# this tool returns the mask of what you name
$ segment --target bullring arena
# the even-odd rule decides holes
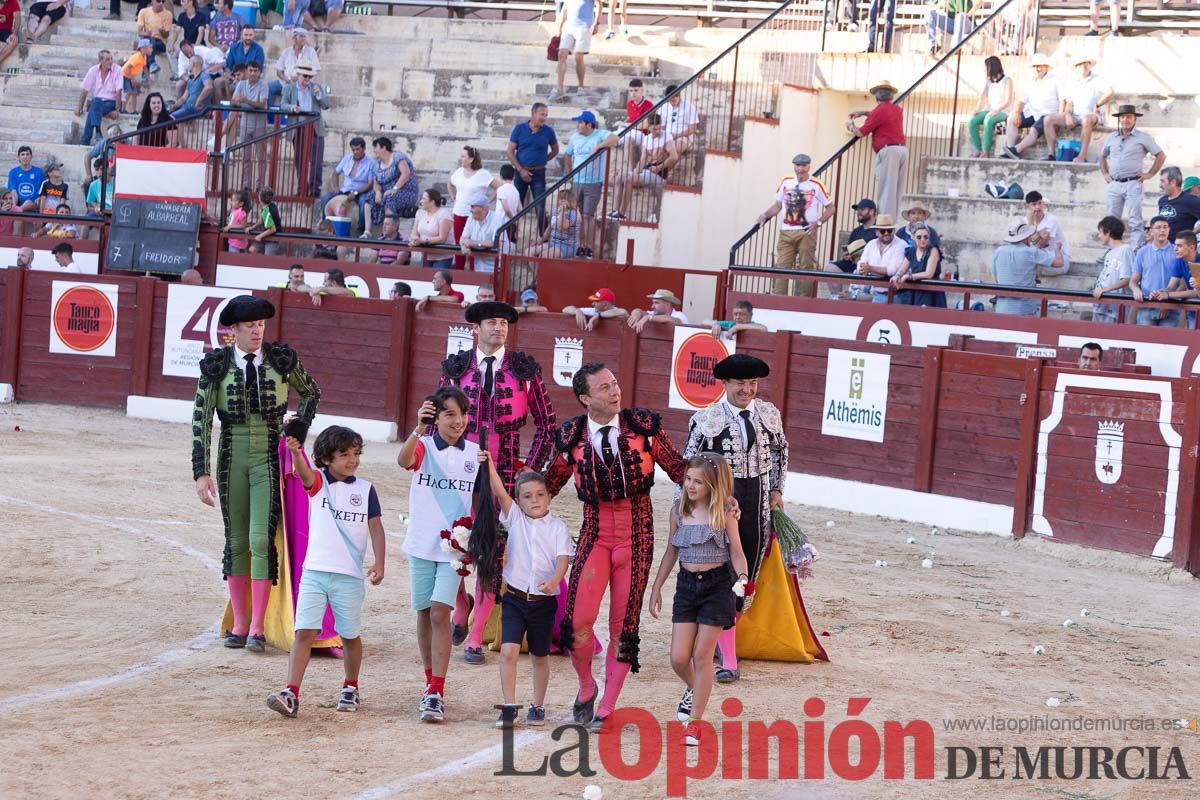
[[[450,663],[448,722],[431,729],[414,715],[421,678],[407,598],[407,576],[397,544],[407,482],[395,466],[396,445],[367,444],[362,471],[379,487],[391,551],[385,582],[367,593],[363,708],[354,716],[311,706],[296,720],[280,719],[261,702],[285,669],[286,655],[224,650],[213,627],[225,600],[219,579],[220,515],[198,502],[186,477],[188,432],[184,426],[127,419],[120,413],[46,405],[3,408],[5,561],[27,566],[2,584],[7,635],[31,644],[10,650],[1,705],[5,764],[2,792],[6,797],[237,797],[256,791],[278,796],[398,797],[491,796],[517,790],[531,797],[579,797],[587,784],[600,785],[608,798],[666,797],[665,763],[636,784],[606,776],[592,738],[593,777],[501,777],[501,734],[492,728],[498,681],[495,667]],[[954,531],[823,509],[818,504],[788,504],[821,547],[816,577],[804,585],[808,609],[830,652],[831,663],[810,665],[751,662],[740,682],[715,694],[743,701],[742,719],[803,721],[806,698],[823,698],[827,731],[846,718],[846,698],[871,697],[864,720],[930,721],[937,735],[936,773],[944,776],[946,746],[1027,746],[1125,745],[1179,747],[1190,771],[1198,750],[1194,731],[1102,733],[956,733],[943,730],[942,720],[1143,717],[1158,719],[1195,718],[1193,697],[1199,685],[1193,616],[1198,589],[1189,575],[1130,556]],[[1074,781],[912,781],[884,781],[881,770],[861,783],[829,776],[821,782],[691,780],[687,796],[811,797],[960,797],[966,789],[981,797],[1150,797],[1145,783],[1105,781],[1103,791],[1080,796]],[[667,719],[678,692],[666,658],[670,625],[646,618],[643,672],[629,678],[623,700]],[[567,722],[574,681],[566,659],[554,657],[548,705],[551,726]],[[560,747],[547,730],[516,732],[516,767],[527,772]],[[341,670],[335,660],[319,659],[310,668],[308,695],[324,703],[334,696]],[[1189,782],[1171,779],[1153,787],[1156,796],[1189,797]],[[553,509],[568,521],[578,520],[578,501],[564,496]],[[659,526],[671,494],[661,486],[654,495]],[[932,571],[919,565],[927,555],[937,560]]]
[[[1200,338],[1200,151],[1195,147],[1200,79],[1190,65],[1197,8],[1028,0],[873,3],[836,0],[631,0],[628,9],[598,0],[375,0],[148,4],[53,1],[0,6],[0,406],[0,603],[5,654],[0,691],[0,798],[456,798],[1004,798],[1196,798],[1200,770]],[[516,655],[516,709],[502,701],[505,648],[551,646],[544,726],[536,723],[535,653]],[[465,617],[482,563],[505,568],[493,622]],[[356,593],[363,585],[360,677],[354,670]],[[653,582],[663,555],[674,560],[652,616]],[[477,483],[493,469],[518,500]],[[564,533],[537,506],[543,485]],[[475,454],[490,424],[492,464]],[[598,690],[586,699],[588,652]]]

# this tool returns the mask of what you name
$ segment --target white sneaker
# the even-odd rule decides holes
[[[268,707],[286,717],[293,717],[297,716],[298,710],[298,698],[290,689],[286,689],[270,694],[266,700]]]
[[[421,720],[427,722],[440,722],[444,720],[444,707],[441,695],[437,693],[427,693],[423,696],[420,707]]]
[[[359,692],[358,687],[344,686],[339,696],[336,706],[336,710],[340,712],[356,712],[360,704]]]
[[[677,707],[677,720],[682,723],[687,724],[690,719],[691,713],[693,709],[693,690],[689,686],[685,691]]]

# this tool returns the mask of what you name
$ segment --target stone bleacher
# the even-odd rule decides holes
[[[547,99],[555,88],[555,63],[545,60],[546,45],[553,32],[551,23],[431,19],[407,17],[353,16],[338,24],[345,33],[311,35],[323,65],[318,81],[331,87],[333,108],[326,113],[326,181],[353,135],[378,136],[382,129],[414,160],[421,187],[444,187],[463,145],[479,146],[486,166],[495,172],[506,159],[507,138],[512,125],[527,118],[531,102]],[[75,186],[82,182],[85,148],[77,144],[84,118],[75,116],[81,79],[100,49],[111,49],[119,62],[131,53],[135,23],[131,15],[120,21],[104,20],[106,9],[77,10],[59,25],[48,42],[30,45],[27,59],[10,62],[20,73],[0,76],[0,163],[15,163],[17,146],[30,143],[40,165],[52,154],[64,163],[64,177]],[[604,122],[624,120],[625,89],[631,77],[642,77],[650,97],[657,99],[669,83],[680,82],[720,50],[722,40],[738,32],[709,31],[701,38],[679,29],[641,28],[609,42],[595,42],[588,60],[587,92],[575,93],[573,64],[567,74],[568,99],[551,105],[550,122],[564,144],[576,127],[569,118],[591,107]],[[283,32],[265,31],[258,36],[266,51],[268,73],[285,44]],[[174,97],[166,68],[152,78],[151,89]],[[121,123],[126,132],[136,127],[136,117],[125,115]]]

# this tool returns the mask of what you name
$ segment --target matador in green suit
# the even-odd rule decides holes
[[[291,388],[301,397],[296,417],[306,428],[313,420],[321,392],[301,364],[294,350],[285,344],[264,342],[265,321],[276,314],[273,305],[264,299],[245,295],[231,298],[218,319],[234,331],[234,344],[213,351],[201,360],[193,418],[192,462],[197,494],[209,506],[219,494],[225,530],[223,574],[228,583],[233,614],[233,628],[226,632],[225,645],[260,652],[265,649],[264,620],[271,587],[278,577],[278,555],[273,544],[281,509],[279,465],[277,449]],[[221,421],[215,485],[212,475],[210,455],[213,412]],[[250,608],[247,614],[246,595],[250,594]]]

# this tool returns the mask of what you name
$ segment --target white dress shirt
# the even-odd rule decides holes
[[[536,519],[528,517],[514,499],[508,513],[500,512],[499,519],[508,532],[503,578],[512,587],[532,595],[542,595],[540,585],[554,577],[557,570],[557,557],[574,555],[574,543],[564,523],[550,513]],[[550,595],[558,594],[557,584]]]
[[[250,354],[235,345],[235,354],[238,367],[244,372],[246,364],[245,357]],[[256,370],[263,364],[263,357],[261,348],[254,352],[253,362]]]
[[[747,421],[741,415],[742,410],[749,410],[752,419],[754,417],[756,409],[756,400],[752,400],[746,409],[742,409],[729,402],[728,398],[723,398],[721,401],[738,422],[738,426],[742,437],[741,442],[744,449],[748,444]]]
[[[499,370],[501,364],[505,356],[506,350],[506,346],[502,346],[490,356],[477,347],[475,352],[477,365],[483,375],[486,373],[486,364],[484,359],[490,357],[495,357],[493,369],[493,373]]]
[[[600,431],[604,426],[610,426],[608,437],[614,455],[619,457],[618,445],[619,433],[619,414],[615,414],[609,421],[597,423],[589,415],[587,419],[589,437],[589,441],[598,454],[603,453]]]

